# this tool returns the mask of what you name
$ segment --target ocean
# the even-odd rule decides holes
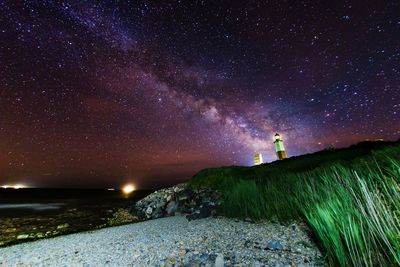
[[[73,207],[74,208],[108,206],[128,207],[151,192],[152,191],[135,191],[128,195],[124,194],[121,190],[115,190],[111,191],[106,189],[47,189],[23,188],[21,189],[0,189],[0,217],[32,215],[41,214],[41,215],[50,214],[54,214],[66,209]]]

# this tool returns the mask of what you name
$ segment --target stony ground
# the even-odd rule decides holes
[[[294,224],[286,226],[266,222],[260,223],[245,222],[221,217],[196,220],[190,222],[182,216],[175,216],[132,224],[41,240],[17,245],[0,249],[0,266],[185,266],[246,266],[324,266],[321,255],[300,226]]]

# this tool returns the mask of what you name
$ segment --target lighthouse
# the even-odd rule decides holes
[[[261,153],[256,153],[258,154],[255,154],[253,159],[254,163],[254,165],[258,165],[263,164],[263,158]]]
[[[274,137],[274,141],[275,149],[278,160],[281,160],[286,158],[286,152],[283,143],[283,141],[278,133],[276,133]]]

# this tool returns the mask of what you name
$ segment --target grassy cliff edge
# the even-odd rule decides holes
[[[327,262],[333,266],[371,266],[375,265],[386,266],[400,265],[400,141],[395,142],[363,142],[345,149],[328,150],[253,167],[228,167],[202,170],[190,182],[191,187],[209,187],[221,191],[223,195],[222,213],[231,217],[266,219],[283,222],[293,220],[305,220],[312,230],[317,241],[326,254]]]

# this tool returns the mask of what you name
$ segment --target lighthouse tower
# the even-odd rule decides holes
[[[254,165],[258,165],[263,164],[263,158],[261,153],[256,153],[258,154],[255,154],[253,159],[254,163]]]
[[[278,133],[276,133],[274,137],[274,141],[275,149],[278,160],[281,160],[286,158],[286,152],[283,143],[283,141]]]

